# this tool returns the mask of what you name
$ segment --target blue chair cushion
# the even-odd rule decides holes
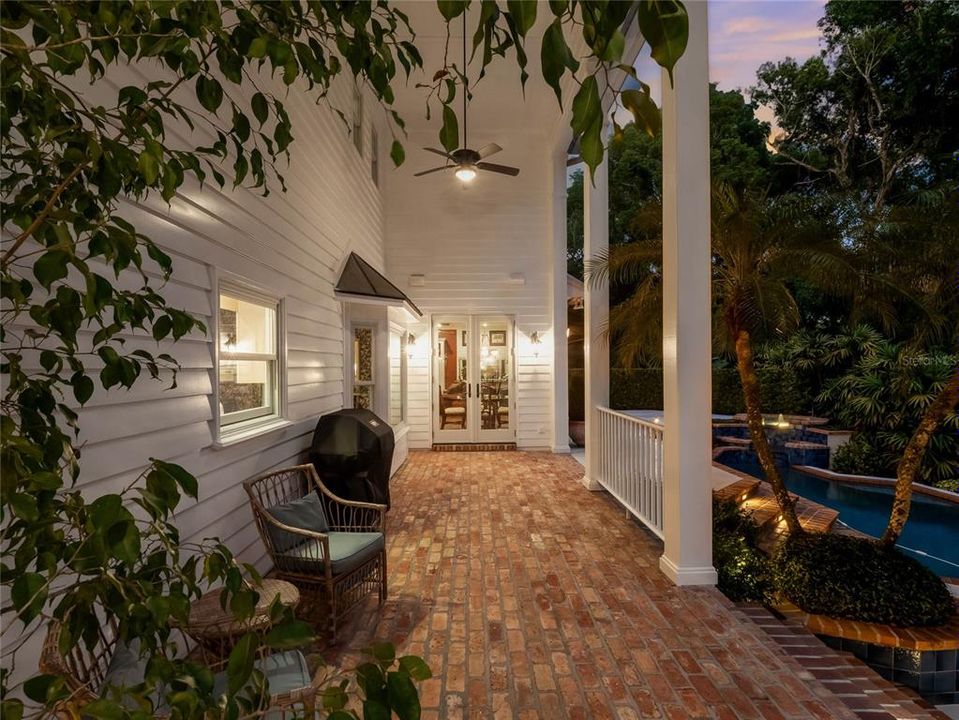
[[[105,674],[100,692],[101,697],[112,697],[109,686],[130,687],[140,684],[144,681],[148,659],[140,655],[140,644],[136,638],[127,643],[117,643]],[[153,704],[155,711],[162,714],[167,714],[169,710],[165,700],[165,688],[158,687],[149,697]],[[131,698],[123,698],[122,704],[132,710],[139,709]]]
[[[328,537],[332,575],[340,575],[349,573],[373,558],[385,548],[384,534],[377,532],[329,532]],[[304,561],[318,564],[317,572],[322,568],[322,549],[318,540],[311,540],[287,551],[285,555],[293,559],[296,564],[302,566]]]
[[[275,652],[257,661],[256,665],[257,669],[264,673],[269,683],[269,693],[274,695],[308,687],[312,681],[305,657],[298,649],[289,651]],[[227,673],[223,671],[214,675],[214,695],[220,695],[227,691],[228,684]]]
[[[287,503],[271,506],[267,511],[275,520],[291,527],[321,533],[328,532],[329,526],[321,500],[315,491],[301,498]],[[275,549],[279,552],[285,552],[303,543],[307,539],[292,533],[268,524],[268,531]]]

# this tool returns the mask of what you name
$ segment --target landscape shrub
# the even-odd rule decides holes
[[[610,406],[614,409],[626,410],[637,409],[663,409],[662,368],[612,368],[610,376]],[[803,387],[796,372],[791,369],[773,366],[766,366],[757,369],[762,389],[762,406],[765,413],[806,414],[813,408],[814,389]],[[712,408],[714,413],[732,415],[746,411],[738,372],[735,368],[719,367],[712,370]]]
[[[733,601],[769,602],[773,589],[769,559],[757,546],[758,527],[749,515],[742,510],[732,501],[713,501],[713,562],[718,574],[718,588]]]
[[[895,475],[895,469],[890,467],[883,457],[881,451],[874,445],[867,433],[855,433],[848,442],[838,448],[832,456],[832,469],[837,472],[858,475],[865,475],[883,477],[891,477]]]
[[[934,626],[944,624],[956,610],[948,589],[940,578],[928,568],[894,548],[886,547],[871,539],[844,535],[824,535],[810,535],[788,539],[781,546],[772,563],[773,580],[778,591],[803,610],[810,613],[897,626]]]

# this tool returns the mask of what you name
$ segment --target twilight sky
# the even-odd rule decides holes
[[[709,51],[711,80],[719,83],[719,89],[748,88],[755,83],[757,68],[767,60],[780,60],[789,56],[801,61],[818,53],[820,33],[816,24],[823,14],[824,0],[709,0]],[[660,75],[657,65],[649,58],[648,46],[643,50],[637,63],[639,78],[651,85],[652,94],[658,105],[660,100]],[[772,113],[762,107],[758,114],[762,120],[772,121]]]

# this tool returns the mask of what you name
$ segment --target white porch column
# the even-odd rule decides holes
[[[551,285],[552,297],[553,407],[553,428],[552,449],[553,453],[569,453],[569,434],[568,389],[569,385],[567,341],[567,240],[566,204],[567,188],[567,153],[568,141],[559,144],[550,160],[550,174],[552,179],[550,251],[548,255],[552,260]]]
[[[663,71],[663,229],[664,251],[663,276],[664,464],[664,522],[665,550],[660,559],[660,569],[678,585],[715,584],[718,579],[711,558],[711,360],[710,251],[710,184],[707,2],[694,2],[685,4],[689,15],[689,45],[674,69],[674,88]]]
[[[584,309],[585,406],[586,442],[584,484],[591,490],[599,490],[599,434],[597,406],[609,406],[609,346],[602,333],[609,315],[608,290],[606,283],[598,286],[588,280],[585,284]],[[584,258],[587,262],[608,249],[608,165],[605,156],[591,183],[588,168],[584,168]]]

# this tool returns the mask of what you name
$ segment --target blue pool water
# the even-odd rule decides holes
[[[898,544],[899,548],[942,576],[959,577],[959,505],[914,493],[912,499],[910,516]],[[875,537],[880,536],[886,527],[892,503],[892,488],[847,484],[824,479],[790,468],[783,468],[784,479],[789,489],[804,498],[832,508],[840,512],[839,521],[855,529]],[[756,462],[729,462],[730,466],[760,478],[765,476]]]

